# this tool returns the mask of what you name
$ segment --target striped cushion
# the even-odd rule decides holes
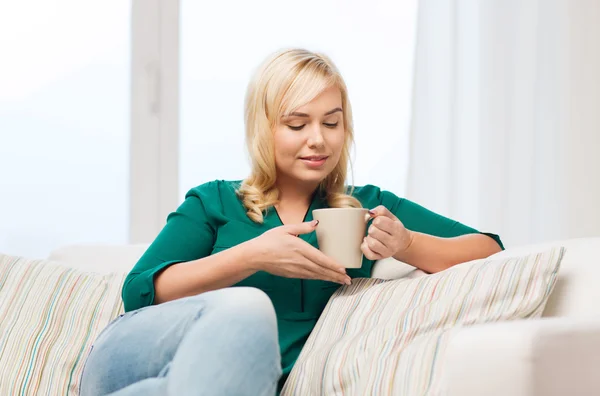
[[[123,310],[120,291],[125,274],[102,275],[71,269],[49,261],[28,259],[0,254],[0,395],[77,395],[80,377],[89,348],[100,331]]]
[[[440,376],[444,368],[444,352],[453,333],[462,327],[491,322],[539,317],[554,286],[564,249],[557,248],[542,253],[513,258],[479,260],[457,266],[439,273],[418,278],[387,281],[376,279],[355,279],[352,285],[340,288],[330,300],[303,349],[282,391],[282,395],[411,395],[440,394],[442,383]]]

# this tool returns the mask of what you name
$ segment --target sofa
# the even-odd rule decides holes
[[[546,305],[541,318],[484,324],[463,328],[453,337],[449,346],[443,379],[447,396],[507,396],[600,395],[600,376],[596,373],[600,365],[600,288],[597,283],[600,278],[600,238],[583,238],[510,248],[493,256],[500,257],[513,257],[543,250],[553,246],[562,246],[566,248],[556,285]],[[79,245],[59,248],[50,254],[49,259],[81,270],[103,273],[116,272],[127,272],[146,249],[147,245],[109,246]],[[392,259],[386,259],[374,264],[373,277],[385,279],[414,278],[428,275],[410,266]]]

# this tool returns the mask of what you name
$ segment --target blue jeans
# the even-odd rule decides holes
[[[277,382],[281,374],[280,356],[275,312],[270,300],[263,292],[254,288],[237,287],[218,290],[128,312],[111,322],[97,338],[86,362],[81,381],[81,396],[107,395],[118,396],[141,395],[145,396],[172,395],[176,396],[199,395],[273,396],[276,392]]]

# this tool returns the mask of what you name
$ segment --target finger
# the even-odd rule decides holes
[[[342,284],[350,284],[351,281],[349,276],[325,268],[314,263],[306,258],[302,258],[301,260],[297,261],[293,264],[289,265],[284,268],[285,272],[285,276],[292,278],[313,279],[325,280]]]
[[[281,226],[281,229],[287,233],[295,236],[303,234],[307,234],[313,232],[318,224],[318,220],[313,220],[313,221],[287,225]]]
[[[361,245],[361,250],[366,258],[370,260],[378,260],[382,258],[381,256],[371,250],[368,246],[365,239]]]
[[[374,219],[369,229],[371,229],[371,227],[375,227],[380,230],[390,235],[390,236],[393,235],[396,224],[395,223],[399,221],[397,220],[393,220],[387,217],[385,217],[381,216]]]
[[[381,242],[383,245],[388,246],[392,246],[394,242],[394,237],[389,233],[381,229],[374,225],[370,225],[368,231],[368,236],[373,238]]]
[[[346,269],[339,263],[329,257],[311,245],[304,241],[300,241],[302,242],[300,251],[303,256],[312,262],[325,268],[344,274],[346,274]]]
[[[397,217],[388,210],[385,206],[381,205],[380,205],[375,208],[368,211],[372,218],[373,217],[375,218],[376,217],[383,216],[393,220],[397,220]]]
[[[386,257],[389,250],[383,243],[376,239],[368,236],[365,239],[366,244],[368,248],[376,254],[377,254],[383,257]]]
[[[307,266],[308,270],[314,274],[316,279],[326,280],[342,284],[351,284],[351,280],[349,276],[327,268],[321,266],[308,260]]]
[[[318,279],[318,274],[312,271],[307,268],[294,268],[288,270],[288,278],[309,279]]]

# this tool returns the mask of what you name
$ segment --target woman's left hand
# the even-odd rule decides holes
[[[411,232],[405,228],[402,222],[384,206],[381,205],[369,211],[369,213],[374,219],[368,230],[368,234],[363,240],[361,247],[363,253],[369,260],[378,260],[394,256],[404,251],[410,246],[413,236]]]

